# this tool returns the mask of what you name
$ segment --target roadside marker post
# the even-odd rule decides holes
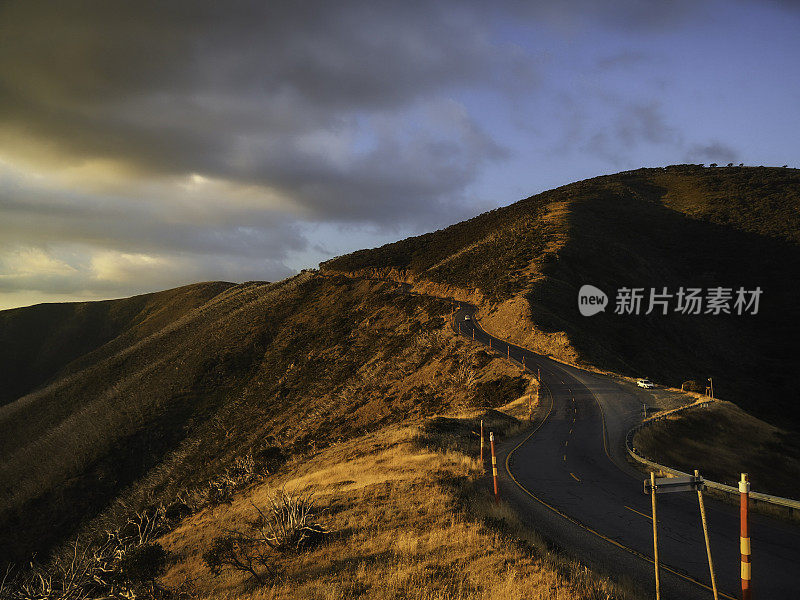
[[[742,473],[739,484],[740,498],[740,537],[741,571],[742,600],[751,600],[752,596],[751,579],[751,551],[748,520],[749,516],[749,497],[750,487],[749,478],[746,473]]]
[[[660,588],[659,565],[658,545],[657,522],[656,493],[656,486],[655,473],[651,471],[650,476],[650,484],[652,511],[653,540],[654,554],[655,584],[656,600],[660,600]]]
[[[495,451],[494,440],[494,436],[493,432],[490,432],[490,442],[492,465],[494,496],[495,504],[499,504],[500,498],[499,493],[498,478],[497,463]]]
[[[474,341],[475,337],[475,330],[473,327],[472,332],[472,338]]]
[[[480,461],[482,472],[484,468],[484,447],[485,443],[484,440],[483,419],[480,422]]]
[[[510,358],[510,345],[507,344],[507,358],[511,359]]]
[[[703,491],[704,485],[698,485],[697,492],[702,524],[706,548],[712,587],[713,596],[714,600],[718,600],[718,592],[716,582],[715,573],[711,550],[709,536],[707,521],[703,497]],[[702,481],[698,470],[694,470],[694,475],[697,480]]]
[[[657,493],[673,493],[691,491],[697,492],[710,573],[714,600],[718,600],[718,594],[716,585],[715,572],[711,552],[704,502],[702,492],[705,487],[703,479],[699,476],[699,472],[695,469],[694,476],[656,478],[654,472],[650,472],[650,480],[644,480],[644,492],[651,495],[653,531],[656,600],[660,600],[660,583],[658,545],[656,499]],[[743,587],[744,585],[744,562],[742,567]],[[746,596],[744,600],[750,600],[750,596]]]

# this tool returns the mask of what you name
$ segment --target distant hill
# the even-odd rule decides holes
[[[0,406],[38,387],[62,373],[68,372],[70,363],[124,334],[124,339],[144,338],[185,313],[203,304],[234,284],[220,282],[194,284],[171,290],[109,301],[42,304],[30,307],[0,311],[0,364],[4,365],[0,373]],[[80,360],[72,369],[80,368]]]
[[[691,378],[703,384],[712,376],[717,394],[771,421],[797,428],[800,423],[799,395],[795,375],[800,356],[797,341],[800,328],[797,275],[800,271],[800,170],[758,167],[707,168],[700,165],[677,165],[664,168],[643,169],[589,179],[537,195],[436,232],[340,257],[322,264],[323,270],[379,274],[449,291],[479,302],[483,321],[497,332],[559,358],[633,376],[648,376],[663,384],[677,386]],[[614,292],[622,286],[676,290],[681,286],[763,289],[758,316],[714,315],[614,315]],[[593,284],[612,296],[607,311],[590,318],[579,315],[576,296],[582,284]]]

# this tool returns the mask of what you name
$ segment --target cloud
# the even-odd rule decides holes
[[[608,104],[613,116],[601,127],[592,127],[586,124],[587,119],[583,114],[583,107],[576,104],[569,109],[575,116],[570,120],[577,125],[571,133],[573,140],[583,140],[582,147],[584,151],[602,158],[618,166],[629,164],[632,156],[644,145],[680,148],[683,143],[683,137],[677,128],[671,125],[664,115],[660,103],[656,101],[632,102],[618,104],[614,98],[608,98]]]
[[[715,162],[720,164],[724,164],[739,161],[739,153],[733,148],[718,141],[714,141],[706,144],[695,144],[689,147],[687,151],[687,160],[691,162],[711,163]]]
[[[524,90],[536,80],[519,48],[491,41],[481,11],[470,5],[417,3],[401,6],[388,2],[231,2],[194,1],[115,3],[100,1],[52,3],[34,1],[2,4],[0,10],[0,290],[38,290],[44,293],[114,294],[205,278],[276,279],[291,273],[292,256],[317,257],[330,240],[308,240],[314,223],[358,224],[390,231],[437,227],[467,216],[458,200],[481,170],[507,153],[452,95],[458,89],[484,82]]]
[[[515,49],[493,44],[471,10],[421,3],[400,7],[388,2],[303,3],[219,2],[52,3],[30,2],[4,5],[0,29],[0,145],[33,163],[68,168],[99,159],[115,165],[119,173],[129,170],[129,178],[185,176],[192,173],[245,185],[260,186],[292,198],[296,212],[313,218],[393,222],[404,215],[436,212],[439,199],[463,189],[481,167],[498,156],[498,145],[452,102],[453,118],[441,120],[448,90],[486,79],[503,66],[522,62]],[[388,124],[377,132],[371,125],[377,120]]]
[[[38,291],[49,294],[116,295],[204,279],[276,279],[336,252],[436,228],[469,217],[479,205],[475,188],[491,168],[564,148],[627,167],[654,147],[728,163],[733,151],[715,142],[690,147],[665,115],[652,87],[632,96],[613,87],[625,73],[658,56],[658,44],[646,45],[647,57],[637,50],[642,41],[708,17],[708,8],[683,0],[649,4],[628,0],[602,4],[586,0],[517,2],[348,0],[332,2],[178,0],[125,2],[24,0],[0,3],[0,292]],[[605,57],[598,60],[559,54],[559,33],[577,53]],[[491,203],[506,192],[493,182]],[[527,147],[520,129],[538,137]]]

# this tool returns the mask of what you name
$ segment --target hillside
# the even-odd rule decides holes
[[[436,412],[480,405],[493,407],[521,395],[527,383],[518,370],[456,341],[445,325],[451,303],[397,293],[395,285],[305,274],[279,283],[205,284],[143,297],[84,306],[33,307],[4,313],[7,332],[20,332],[44,310],[50,313],[100,315],[96,321],[76,319],[51,335],[36,338],[42,350],[72,327],[108,328],[104,335],[119,334],[102,345],[100,334],[91,334],[94,348],[48,379],[51,383],[0,408],[0,561],[25,561],[33,551],[43,555],[62,540],[154,502],[171,503],[182,494],[219,495],[209,484],[244,459],[269,473],[287,461],[315,453],[330,444],[358,437],[393,423],[414,422]]]
[[[800,424],[794,369],[800,356],[796,342],[800,329],[794,274],[800,271],[800,170],[758,167],[705,168],[699,165],[679,165],[670,167],[638,170],[594,178],[545,192],[439,231],[324,262],[323,271],[376,274],[414,283],[420,289],[435,290],[477,302],[484,324],[517,342],[564,360],[633,376],[645,376],[674,387],[691,378],[703,384],[711,375],[717,395],[769,420],[796,429]],[[681,287],[725,288],[763,289],[759,315],[614,314],[615,291],[624,286],[675,292]],[[578,289],[584,284],[593,284],[609,294],[610,303],[605,312],[590,318],[579,315],[577,304]]]
[[[42,304],[30,307],[0,311],[0,363],[4,367],[0,373],[0,406],[29,392],[60,375],[80,368],[80,364],[70,365],[73,361],[124,335],[118,342],[146,337],[187,312],[203,304],[233,284],[221,282],[193,284],[180,288],[113,301]],[[92,361],[87,357],[84,362]]]

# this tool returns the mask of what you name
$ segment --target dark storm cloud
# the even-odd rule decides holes
[[[147,174],[170,175],[195,172],[245,183],[276,187],[288,193],[317,219],[394,220],[400,215],[435,209],[430,200],[464,187],[483,163],[502,154],[498,146],[453,104],[450,123],[440,115],[397,115],[397,111],[429,97],[430,93],[481,79],[514,55],[490,44],[470,12],[429,4],[354,3],[234,2],[121,3],[100,1],[79,3],[20,3],[4,5],[0,22],[0,134],[10,141],[33,143],[32,155],[51,150],[58,161],[100,158],[118,160]],[[409,119],[421,120],[416,136],[402,136],[390,130],[376,134],[363,122],[370,115],[394,121],[395,129],[408,129]],[[353,138],[350,147],[332,148],[315,144],[314,136],[321,133],[330,138]]]
[[[0,14],[0,139],[39,160],[46,151],[52,161],[68,162],[96,158],[117,160],[146,174],[167,175],[195,173],[276,188],[290,195],[311,218],[389,223],[414,214],[419,222],[444,218],[440,201],[463,190],[487,163],[503,156],[502,147],[453,104],[451,123],[438,114],[403,114],[454,88],[474,83],[521,86],[536,84],[536,75],[516,48],[490,42],[488,26],[493,14],[479,3],[381,2],[112,2],[98,0],[83,2],[21,2],[4,4]],[[639,2],[618,1],[612,10],[597,10],[595,3],[575,0],[553,9],[549,3],[508,3],[493,10],[532,20],[600,18],[611,26],[627,28],[667,27],[686,15],[691,3],[667,2],[644,8]],[[314,143],[318,135],[352,141],[340,149]],[[376,116],[394,123],[384,131],[375,132],[367,118]]]

